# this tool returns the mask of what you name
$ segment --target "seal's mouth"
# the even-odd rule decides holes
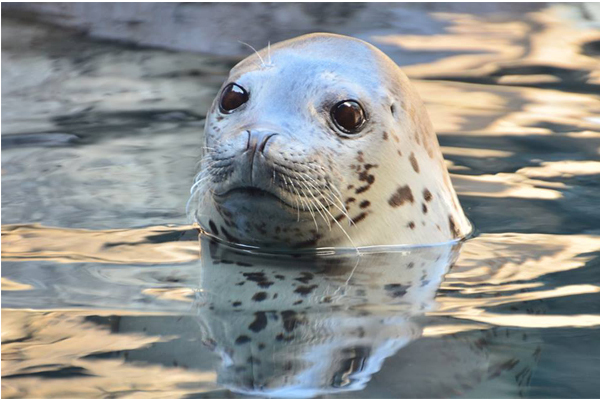
[[[228,190],[222,193],[213,193],[213,196],[217,202],[222,202],[231,197],[241,197],[250,201],[255,200],[259,201],[264,200],[274,200],[286,207],[295,210],[299,209],[290,204],[273,192],[254,186],[244,186],[242,187],[236,187]],[[299,210],[302,212],[305,210],[301,209]]]
[[[279,197],[272,193],[268,191],[261,188],[250,186],[243,187],[237,187],[226,191],[220,194],[218,193],[214,193],[215,198],[224,198],[231,195],[237,194],[244,195],[250,198],[257,197],[262,197],[269,196],[274,198],[279,199]]]

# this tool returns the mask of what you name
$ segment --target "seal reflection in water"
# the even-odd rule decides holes
[[[225,246],[207,238],[202,238],[202,268],[199,300],[204,304],[198,310],[204,343],[211,347],[222,359],[218,372],[218,383],[234,392],[252,395],[276,397],[312,397],[322,394],[363,389],[373,374],[380,370],[384,360],[421,335],[421,328],[414,318],[433,308],[435,293],[448,267],[456,260],[459,245],[450,245],[397,248],[389,251],[370,251],[357,256],[355,251],[343,251],[320,254],[303,253],[285,256],[281,254],[249,254],[245,251]]]
[[[472,230],[460,206],[453,188],[428,115],[421,100],[397,65],[383,53],[368,43],[353,38],[328,34],[312,34],[282,42],[246,58],[233,68],[207,115],[203,156],[190,201],[192,213],[203,230],[226,241],[264,247],[353,247],[377,245],[440,243],[465,237]]]

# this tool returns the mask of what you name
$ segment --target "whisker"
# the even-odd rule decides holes
[[[272,65],[271,52],[270,40],[269,42],[268,40],[268,45],[267,50],[268,48],[268,53],[269,65]]]
[[[318,200],[316,198],[312,193],[311,189],[309,188],[307,184],[303,184],[308,190],[309,193],[316,203],[318,203],[320,207],[315,207],[316,210],[323,219],[328,226],[331,231],[331,224],[321,211],[321,208],[324,208],[323,204]]]
[[[266,66],[266,65],[263,59],[259,53],[254,47],[247,43],[240,41],[238,41],[238,42],[247,46],[253,50],[260,60],[262,65],[262,66]]]
[[[315,224],[315,227],[318,233],[318,224],[314,215],[312,208],[308,202],[308,201],[304,202],[303,197],[307,197],[301,195],[291,181],[289,186],[295,191],[297,196],[299,200],[303,205],[304,209],[308,210],[312,217]],[[280,174],[284,181],[288,181],[289,177],[287,180],[285,176],[286,175]],[[304,192],[301,188],[300,190],[304,195]]]
[[[323,210],[324,211],[331,217],[333,221],[337,224],[344,234],[348,239],[351,244],[355,249],[357,252],[358,253],[359,253],[358,248],[350,236],[347,232],[326,207],[324,207]]]
[[[346,208],[339,198],[335,194],[330,192],[320,191],[313,184],[313,186],[320,194],[320,195],[325,197],[329,199],[331,203],[331,205],[338,209],[344,216],[346,216],[351,223],[354,224],[354,222],[350,216]],[[300,175],[306,177],[316,183],[318,183],[316,180],[305,173],[300,173]],[[336,205],[334,200],[339,201],[343,208],[343,209]],[[332,186],[328,185],[328,188]]]

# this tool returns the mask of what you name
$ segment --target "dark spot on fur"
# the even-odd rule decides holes
[[[264,301],[267,297],[267,293],[265,292],[257,292],[252,298],[252,300],[257,302]]]
[[[236,265],[244,267],[251,267],[252,265],[253,264],[242,262],[236,262]]]
[[[259,287],[263,288],[267,288],[274,284],[274,282],[272,282],[268,281],[264,273],[262,272],[253,272],[249,273],[243,273],[243,275],[247,280],[255,282]]]
[[[385,130],[383,133],[383,140],[387,141],[388,139],[388,134]]]
[[[449,224],[450,230],[454,239],[460,237],[460,233],[456,225],[453,217],[451,216],[449,216]]]
[[[294,301],[293,305],[298,305],[304,302],[302,301],[304,300],[299,300],[295,302]]]
[[[263,343],[259,343],[258,345],[258,349],[261,350],[262,350],[267,346]]]
[[[297,293],[303,296],[305,296],[311,293],[314,289],[318,287],[318,285],[311,285],[309,286],[298,286],[294,291],[294,293]]]
[[[426,201],[428,202],[432,200],[432,196],[433,197],[431,193],[428,189],[424,189],[423,192],[423,196],[425,200]]]
[[[427,214],[428,210],[427,206],[424,202],[422,205],[422,210],[424,214]]]
[[[295,280],[305,284],[308,284],[314,277],[314,275],[312,273],[308,272],[301,272],[300,277],[296,278],[295,279]]]
[[[403,297],[407,292],[407,287],[401,284],[388,284],[384,286],[384,288],[388,293],[389,296],[395,298]]]
[[[285,280],[285,276],[281,275],[277,274],[279,275],[275,275],[275,278],[281,280]]]
[[[362,151],[358,151],[357,160],[358,162],[362,163],[364,162],[363,153]]]
[[[402,205],[407,201],[414,202],[414,200],[411,189],[407,184],[405,186],[398,188],[396,192],[391,196],[388,202],[392,207],[398,207]]]
[[[267,321],[266,314],[263,312],[255,312],[254,315],[255,315],[255,319],[248,327],[251,331],[255,332],[259,332],[264,329],[267,325]]]
[[[281,311],[283,326],[286,332],[290,332],[294,330],[300,323],[300,322],[297,317],[297,313],[295,311],[291,310]]]
[[[246,362],[251,365],[260,365],[261,363],[260,359],[258,359],[252,356],[251,356],[247,358]]]
[[[414,153],[411,152],[411,154],[409,158],[411,165],[415,172],[419,173],[419,166],[415,156]]]
[[[279,334],[275,336],[277,337],[275,337],[277,341],[284,341],[288,342],[293,340],[294,339],[294,335],[292,335],[286,336],[282,333]]]
[[[414,229],[415,228],[415,224],[412,220],[411,222],[409,222],[407,226],[411,229]]]
[[[369,185],[364,185],[366,186],[362,186],[356,189],[355,193],[358,194],[362,193],[368,190],[371,186]]]
[[[242,302],[238,301],[237,301],[233,303],[232,304],[233,307],[237,307],[242,305]]]
[[[355,224],[365,219],[367,215],[367,213],[365,212],[363,212],[357,216],[353,218],[352,219],[352,220]]]
[[[362,209],[369,207],[370,203],[371,205],[370,201],[366,200],[365,200],[361,202],[359,206]]]
[[[368,174],[368,172],[366,170],[359,173],[359,178],[358,176],[359,181],[365,181],[370,185],[374,183],[375,179],[374,175]]]
[[[250,342],[251,340],[251,338],[245,335],[239,335],[235,341],[235,344],[238,345]]]

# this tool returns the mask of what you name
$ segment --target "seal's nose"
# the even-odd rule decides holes
[[[277,135],[277,133],[270,132],[266,131],[247,131],[248,135],[248,140],[247,145],[246,152],[248,152],[253,156],[257,151],[262,154],[264,154],[267,143],[271,138]]]

